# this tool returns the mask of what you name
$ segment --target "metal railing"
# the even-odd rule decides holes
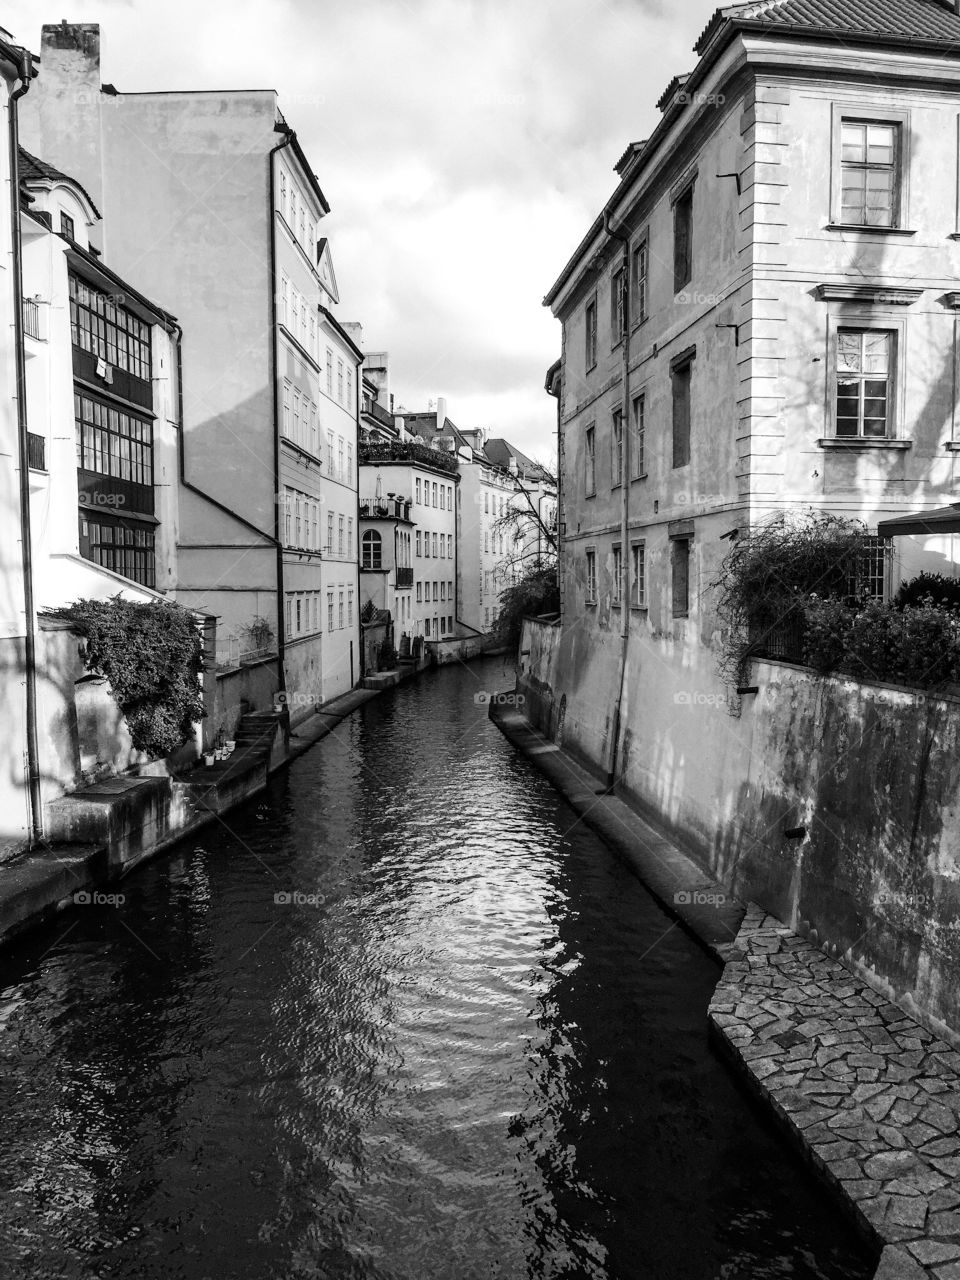
[[[23,321],[25,334],[39,340],[41,336],[40,332],[39,309],[38,303],[34,300],[24,298],[23,303]]]
[[[45,452],[45,437],[36,433],[28,432],[27,440],[28,444],[28,462],[30,470],[46,471]]]

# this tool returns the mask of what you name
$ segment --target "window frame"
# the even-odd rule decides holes
[[[649,250],[649,228],[645,228],[631,251],[631,269],[634,303],[631,325],[635,328],[645,323],[648,317],[650,255]],[[642,259],[644,267],[642,277],[639,272],[639,266]]]
[[[584,435],[585,459],[584,481],[585,487],[585,496],[589,497],[596,496],[596,423],[593,422],[585,426]]]
[[[585,604],[589,606],[596,606],[598,601],[597,564],[597,551],[595,547],[587,547],[584,552],[585,558],[585,573],[584,578]]]
[[[906,418],[906,396],[907,325],[905,319],[886,312],[865,313],[860,311],[850,314],[833,314],[827,317],[826,350],[825,422],[826,434],[817,442],[821,447],[857,449],[881,448],[909,448],[913,443],[902,434]],[[894,381],[892,390],[888,395],[888,428],[886,437],[837,436],[837,404],[838,346],[840,330],[889,332],[893,337],[890,378]]]
[[[647,392],[645,388],[633,396],[631,403],[631,414],[630,429],[632,437],[630,451],[630,477],[631,481],[645,478],[647,474],[645,468],[645,424]],[[640,420],[641,424],[639,432],[637,428],[637,405],[641,406]]]
[[[692,281],[694,273],[694,194],[696,183],[695,174],[680,183],[671,193],[671,207],[673,218],[673,293],[675,298]],[[681,216],[684,210],[688,211],[687,231],[684,257],[681,259],[679,251],[680,241],[679,233]]]
[[[846,101],[832,103],[831,120],[831,184],[829,196],[829,228],[850,229],[869,234],[915,234],[909,227],[909,198],[911,115],[910,110],[889,110],[867,102]],[[882,226],[866,223],[847,223],[842,220],[842,126],[844,122],[897,126],[898,154],[894,199],[894,221],[892,226]]]
[[[672,469],[676,470],[690,464],[692,457],[693,384],[692,371],[698,349],[694,346],[686,349],[670,361],[671,394]],[[685,456],[681,457],[683,450],[677,447],[681,440],[677,431],[677,388],[681,378],[685,378],[687,387],[687,411],[685,449]]]
[[[597,298],[595,293],[586,301],[584,313],[584,338],[585,368],[587,373],[591,372],[597,365],[598,355],[598,331]]]
[[[614,490],[623,486],[625,473],[624,462],[624,432],[623,409],[622,405],[618,405],[612,410],[611,419],[611,486]]]
[[[670,537],[671,565],[671,616],[676,619],[690,618],[692,591],[693,536],[690,532]],[[682,607],[678,609],[678,569],[682,563],[685,569],[684,582],[684,599]],[[681,559],[680,547],[685,548]]]
[[[630,570],[631,574],[630,607],[639,610],[647,610],[646,593],[646,539],[631,540],[630,548],[631,552]],[[639,567],[640,573],[635,571]]]
[[[611,603],[612,607],[621,608],[623,601],[622,589],[623,571],[623,553],[622,543],[616,541],[612,547],[612,557],[613,561],[612,572],[612,580]]]
[[[627,293],[629,265],[625,266],[621,263],[612,271],[611,280],[610,311],[611,327],[611,349],[616,349],[624,340],[627,330]]]

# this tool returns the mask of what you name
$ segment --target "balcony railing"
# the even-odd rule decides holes
[[[402,443],[398,441],[385,441],[360,444],[359,455],[361,464],[373,464],[396,461],[423,465],[454,475],[458,469],[458,462],[455,456],[418,443]]]
[[[46,471],[45,454],[45,437],[36,433],[28,432],[27,440],[28,444],[28,465],[31,470]]]
[[[413,583],[413,567],[398,567],[396,570],[396,587],[401,588],[412,587]]]
[[[40,339],[39,307],[37,302],[32,299],[23,299],[23,322],[25,334],[36,339]]]

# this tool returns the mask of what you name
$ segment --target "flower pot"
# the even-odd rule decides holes
[[[225,744],[225,748],[228,755],[233,753],[236,747],[236,740],[228,740]]]
[[[204,763],[206,767],[211,767],[215,762],[216,756],[216,752],[206,752],[204,755]]]

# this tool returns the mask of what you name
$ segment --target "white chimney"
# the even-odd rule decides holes
[[[447,403],[445,397],[438,397],[437,402],[436,418],[438,431],[443,430],[443,425],[447,415]]]

